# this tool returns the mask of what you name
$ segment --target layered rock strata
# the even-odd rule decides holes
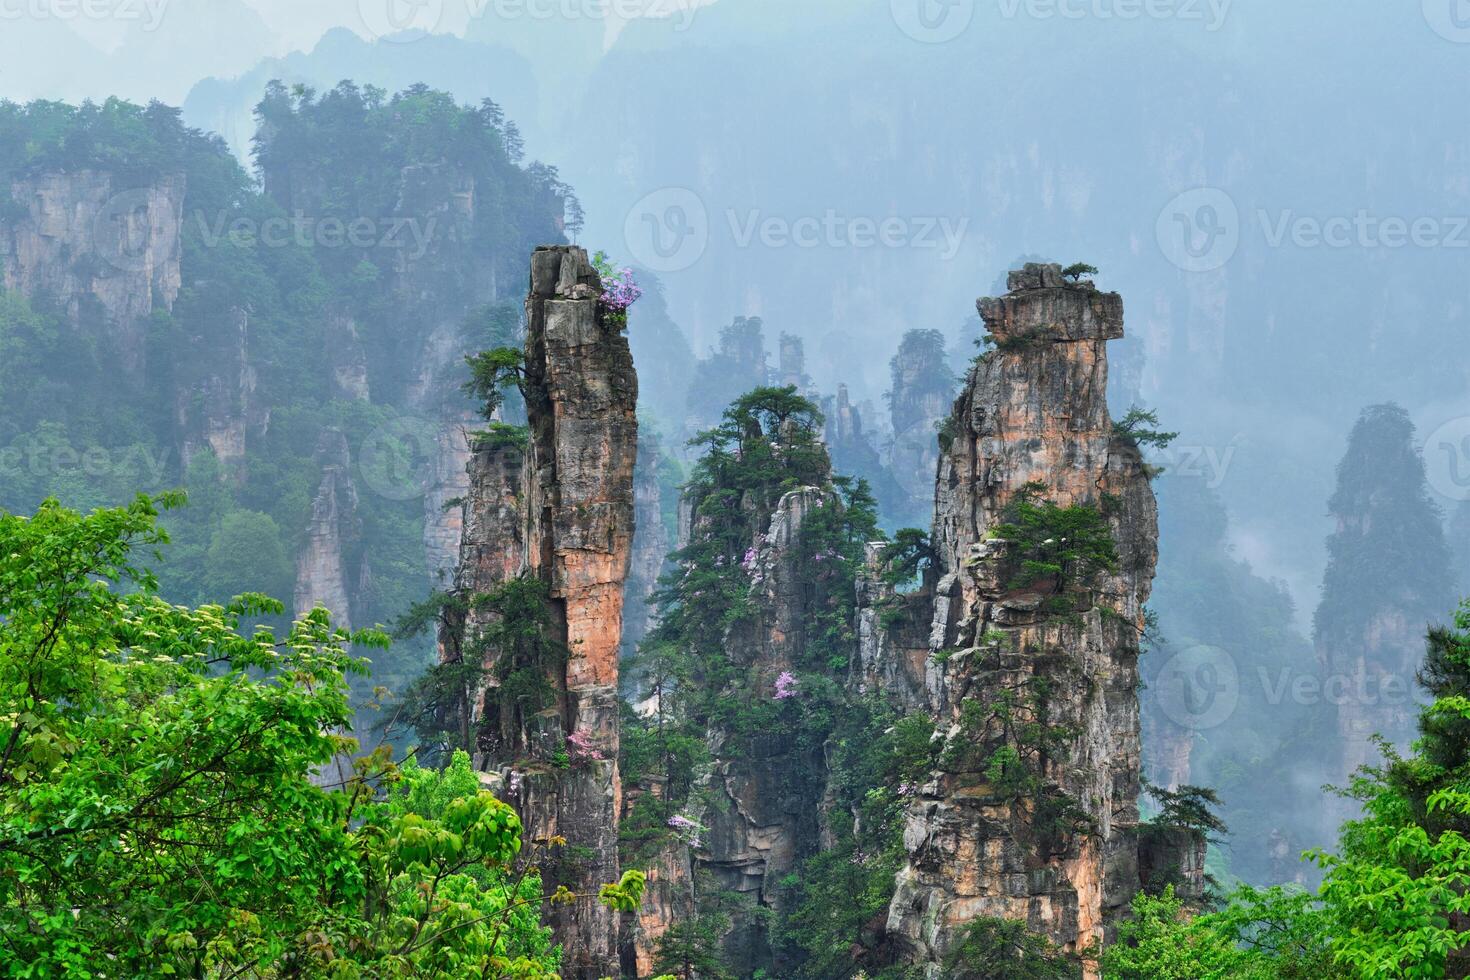
[[[923,699],[943,741],[940,763],[910,799],[904,826],[905,859],[887,917],[887,939],[934,978],[973,920],[988,917],[1018,920],[1072,952],[1100,940],[1139,887],[1137,835],[1140,755],[1137,660],[1143,617],[1157,558],[1157,513],[1144,463],[1131,439],[1115,435],[1106,402],[1107,342],[1123,335],[1122,301],[1087,284],[1067,282],[1055,266],[1030,265],[1010,275],[1008,296],[978,301],[979,310],[998,347],[977,361],[942,436],[928,589],[932,590],[922,688],[909,696]],[[1116,562],[1071,584],[1018,573],[1018,543],[995,536],[1023,497],[1101,513],[1116,550]],[[913,640],[902,634],[864,652],[865,669],[875,683],[900,683],[918,673]]]
[[[574,902],[552,906],[551,924],[564,950],[563,975],[571,980],[592,980],[617,973],[619,918],[596,900],[598,885],[618,879],[617,830],[620,808],[617,760],[619,738],[618,657],[623,621],[623,593],[634,537],[637,381],[626,339],[600,302],[601,285],[582,248],[544,246],[532,255],[523,385],[529,421],[528,445],[477,449],[471,461],[456,590],[465,597],[488,594],[512,579],[531,578],[545,587],[552,642],[565,650],[565,660],[549,677],[555,704],[528,721],[526,730],[483,739],[476,763],[500,776],[506,796],[521,813],[528,841],[566,840],[541,865],[548,891],[564,884],[578,896]],[[446,656],[468,651],[492,615],[472,605],[464,621],[445,638]],[[485,722],[488,697],[477,705],[477,722]],[[493,668],[497,650],[488,649],[485,666]]]

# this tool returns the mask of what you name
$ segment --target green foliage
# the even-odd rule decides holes
[[[927,532],[914,528],[904,528],[894,533],[893,540],[883,548],[880,554],[883,581],[896,587],[909,584],[921,578],[923,574],[933,563],[933,552]]]
[[[1159,421],[1156,411],[1145,410],[1136,406],[1131,408],[1122,420],[1113,421],[1113,431],[1115,436],[1131,439],[1137,445],[1160,449],[1166,448],[1178,437],[1179,433],[1162,431],[1157,428]]]
[[[1095,266],[1085,263],[1078,262],[1068,266],[1063,271],[1063,276],[1074,282],[1079,282],[1085,277],[1090,279],[1098,274],[1099,270]]]
[[[657,939],[655,946],[654,971],[679,980],[733,980],[733,975],[726,966],[721,951],[721,940],[730,923],[728,915],[717,912],[704,912],[675,922]]]
[[[0,972],[14,977],[209,975],[376,977],[492,975],[550,979],[557,959],[537,918],[539,883],[508,877],[520,846],[520,823],[511,809],[469,783],[463,757],[443,777],[409,767],[397,774],[381,751],[363,760],[347,792],[331,793],[312,785],[311,775],[353,744],[337,734],[351,722],[346,674],[365,669],[346,646],[386,646],[382,633],[334,630],[324,609],[307,614],[280,640],[263,626],[245,635],[237,630],[244,618],[281,611],[278,603],[257,594],[197,610],[164,602],[133,552],[164,543],[156,507],[179,502],[173,496],[82,516],[49,501],[30,519],[0,513],[0,928]],[[370,775],[392,787],[378,800]]]
[[[567,648],[554,639],[546,585],[534,577],[507,580],[492,592],[465,596],[439,592],[414,607],[397,623],[398,636],[414,636],[431,630],[446,641],[446,655],[412,682],[390,722],[390,730],[411,729],[432,756],[450,749],[472,752],[492,750],[511,755],[528,751],[524,739],[531,717],[554,703],[553,680],[567,660]],[[466,617],[473,610],[480,629],[467,634]],[[495,680],[481,701],[477,701],[489,675]]]
[[[1403,759],[1385,745],[1386,767],[1361,771],[1350,790],[1363,807],[1364,817],[1343,825],[1338,854],[1314,854],[1326,874],[1320,893],[1326,909],[1339,962],[1352,964],[1371,977],[1425,977],[1460,975],[1470,967],[1470,736],[1470,697],[1465,696],[1470,675],[1470,605],[1468,601],[1457,611],[1453,628],[1439,627],[1429,632],[1427,657],[1421,677],[1434,701],[1420,712],[1421,737],[1412,756]]]
[[[1078,980],[1082,975],[1081,965],[1076,959],[1066,956],[1045,938],[1029,931],[1026,922],[995,918],[978,918],[968,924],[959,940],[944,958],[945,977],[954,980],[991,980],[998,977],[1007,980]]]
[[[521,349],[510,347],[499,347],[464,358],[470,369],[471,377],[463,386],[466,393],[480,402],[479,410],[482,417],[490,421],[497,420],[504,401],[504,392],[510,389],[521,391],[524,383],[524,354]]]
[[[831,742],[833,808],[829,828],[832,844],[805,861],[782,885],[789,890],[792,911],[775,925],[776,940],[800,963],[796,976],[815,980],[854,975],[853,951],[861,947],[864,928],[885,911],[893,894],[896,873],[904,861],[902,834],[904,804],[934,765],[933,722],[924,714],[897,718],[880,698],[852,702],[836,725]]]
[[[486,449],[495,450],[509,449],[524,452],[529,444],[529,428],[525,426],[493,421],[483,430],[474,431],[470,435],[471,446],[476,450]]]
[[[1144,790],[1160,805],[1160,811],[1151,821],[1158,826],[1195,832],[1207,840],[1218,843],[1228,832],[1228,828],[1215,812],[1221,805],[1221,800],[1212,788],[1184,785],[1173,791],[1145,783]]]
[[[1062,757],[1079,732],[1070,727],[1049,722],[1054,680],[1040,675],[1028,679],[1018,688],[986,688],[963,703],[958,723],[949,734],[937,767],[983,785],[994,800],[1025,804],[1030,810],[1031,844],[1042,856],[1067,849],[1076,835],[1094,833],[1093,820],[1077,800],[1061,789],[1050,775],[1052,761]]]
[[[1308,893],[1276,887],[1264,891],[1246,887],[1233,894],[1226,909],[1191,919],[1170,886],[1157,898],[1141,893],[1133,901],[1131,918],[1120,923],[1116,942],[1105,949],[1100,960],[1104,980],[1342,980],[1359,975],[1350,967],[1333,963],[1325,918]]]
[[[1098,509],[1085,505],[1060,506],[1047,499],[1036,500],[1046,487],[1034,484],[1020,491],[1006,512],[1007,521],[994,527],[990,536],[1012,542],[1011,559],[1018,567],[1009,584],[1014,589],[1031,587],[1042,581],[1049,582],[1051,594],[1062,594],[1073,582],[1084,582],[1096,573],[1116,570],[1118,558],[1111,528],[1107,519]]]
[[[208,594],[224,598],[241,594],[254,588],[273,596],[290,596],[294,586],[295,564],[287,555],[279,526],[268,514],[241,509],[226,513],[211,537],[206,557],[205,588]]]
[[[1463,976],[1470,967],[1470,744],[1470,699],[1461,694],[1470,675],[1470,602],[1457,613],[1454,626],[1430,631],[1424,679],[1434,701],[1420,712],[1421,736],[1411,757],[1400,757],[1385,745],[1386,765],[1360,771],[1349,792],[1361,805],[1363,815],[1342,825],[1338,854],[1313,853],[1326,875],[1315,897],[1276,889],[1239,891],[1221,911],[1187,921],[1171,888],[1158,900],[1142,895],[1134,902],[1134,919],[1120,926],[1118,942],[1103,952],[1105,978],[1188,978],[1363,977],[1379,980]],[[1200,819],[1191,803],[1181,819]]]

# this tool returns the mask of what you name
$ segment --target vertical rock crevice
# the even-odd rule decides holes
[[[1115,435],[1106,400],[1106,343],[1123,335],[1121,297],[1065,280],[1056,266],[1029,265],[1009,277],[1009,295],[977,304],[997,348],[978,359],[942,435],[928,587],[933,597],[922,689],[903,696],[926,705],[936,724],[937,763],[909,802],[904,827],[905,860],[889,910],[886,933],[902,957],[936,976],[972,921],[989,917],[1019,920],[1074,953],[1101,939],[1139,887],[1137,840],[1140,751],[1137,660],[1144,612],[1157,559],[1157,511],[1143,460],[1132,440]],[[1065,566],[1053,575],[1025,563],[1027,548],[1051,548],[1055,541],[1003,540],[997,531],[1014,528],[1020,502],[1042,501],[1083,521],[1095,514],[1116,555],[1088,573]],[[913,624],[897,635],[879,638],[869,626],[862,667],[875,682],[915,683]]]
[[[614,975],[618,970],[619,916],[597,902],[598,885],[617,879],[619,705],[617,688],[624,585],[632,550],[635,510],[633,477],[637,452],[637,381],[627,340],[601,305],[601,283],[582,248],[560,246],[538,248],[531,258],[523,385],[530,429],[527,446],[481,446],[471,459],[456,591],[466,598],[488,594],[511,580],[533,579],[546,597],[551,642],[565,650],[565,662],[549,676],[555,703],[511,733],[481,732],[478,765],[501,776],[508,798],[520,811],[529,841],[566,840],[541,868],[548,891],[564,885],[579,896],[574,903],[553,906],[550,922],[564,950],[563,975],[576,980]],[[443,637],[446,656],[469,652],[495,615],[471,603],[464,622]],[[480,700],[476,725],[486,723],[486,699]],[[485,650],[486,667],[492,667],[497,650]]]

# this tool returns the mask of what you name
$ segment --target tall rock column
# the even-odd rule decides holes
[[[930,483],[937,463],[936,424],[945,418],[954,397],[955,384],[946,353],[944,336],[938,330],[911,330],[904,335],[898,351],[890,363],[892,385],[888,396],[893,437],[889,452],[892,474],[908,497],[909,509],[921,521],[931,490]]]
[[[563,884],[579,896],[574,903],[552,906],[551,925],[564,950],[562,973],[569,980],[589,980],[618,974],[618,916],[596,901],[599,885],[618,879],[619,745],[618,659],[623,613],[623,594],[633,541],[637,381],[626,337],[601,304],[602,285],[582,248],[539,247],[532,256],[530,293],[527,299],[524,387],[530,432],[525,450],[503,445],[481,447],[472,458],[456,589],[464,596],[485,595],[514,578],[532,578],[545,585],[552,642],[565,648],[566,659],[549,678],[555,704],[526,721],[528,731],[504,732],[486,724],[486,698],[477,706],[482,768],[501,773],[510,800],[521,813],[528,841],[566,840],[541,867],[548,892]],[[470,650],[492,615],[471,602],[466,622],[446,635],[445,657]],[[487,667],[493,666],[495,650],[486,650]]]
[[[978,361],[941,437],[931,578],[934,597],[923,692],[942,744],[929,780],[915,789],[905,819],[906,858],[888,914],[887,934],[898,955],[938,978],[945,956],[965,939],[968,925],[981,918],[1017,919],[1067,949],[1079,952],[1104,933],[1138,888],[1137,834],[1140,755],[1137,657],[1144,610],[1157,560],[1157,512],[1142,458],[1131,439],[1115,435],[1106,402],[1106,341],[1122,337],[1122,301],[1085,283],[1067,283],[1056,266],[1030,265],[1010,275],[1008,295],[977,304],[997,347]],[[1111,539],[1117,557],[1086,572],[1065,559],[1057,575],[1024,563],[1056,541],[1003,540],[996,530],[1017,522],[1018,507],[1027,501],[1045,502]]]
[[[1431,498],[1414,426],[1407,412],[1395,404],[1366,407],[1352,431],[1328,508],[1337,525],[1328,542],[1328,563],[1314,623],[1314,639],[1325,676],[1322,694],[1336,714],[1335,758],[1325,759],[1333,782],[1345,781],[1357,767],[1381,759],[1373,738],[1380,735],[1402,748],[1415,737],[1415,674],[1423,657],[1425,630],[1453,610],[1453,575],[1439,508]],[[1352,815],[1348,806],[1332,806],[1333,819]]]

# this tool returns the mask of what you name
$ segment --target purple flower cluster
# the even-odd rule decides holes
[[[774,698],[778,700],[784,700],[797,696],[798,679],[788,671],[783,671],[778,677],[776,681]]]
[[[681,832],[689,835],[686,840],[690,847],[700,847],[700,832],[705,829],[699,823],[681,815],[675,815],[667,820],[667,826]]]
[[[594,742],[591,736],[582,731],[576,731],[567,737],[567,742],[571,758],[576,761],[599,761],[605,759],[604,755]]]
[[[758,558],[758,552],[756,547],[752,546],[747,550],[741,563],[743,569],[749,572],[754,566]]]
[[[642,296],[643,291],[636,283],[632,269],[626,267],[603,279],[603,302],[610,308],[616,311],[625,311]]]

